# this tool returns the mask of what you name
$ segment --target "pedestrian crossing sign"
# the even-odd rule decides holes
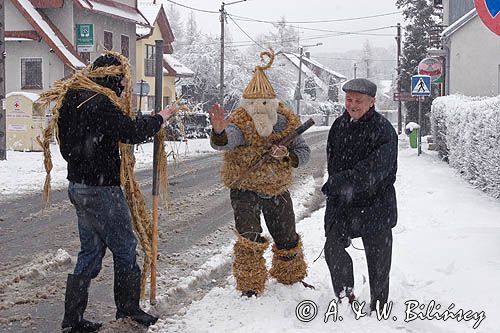
[[[411,77],[411,92],[412,96],[430,96],[431,92],[430,90],[431,86],[431,77],[427,75],[415,75]]]

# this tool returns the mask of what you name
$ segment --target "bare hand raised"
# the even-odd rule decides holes
[[[158,114],[162,116],[164,123],[166,123],[177,111],[176,107],[173,105],[166,108],[164,109],[158,113]]]
[[[228,126],[230,122],[224,117],[224,112],[223,108],[219,105],[215,103],[208,111],[212,127],[215,133],[219,134],[223,132]]]

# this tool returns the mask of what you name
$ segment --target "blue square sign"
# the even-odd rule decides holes
[[[431,77],[427,75],[415,75],[411,77],[411,95],[414,96],[430,96],[431,94]]]

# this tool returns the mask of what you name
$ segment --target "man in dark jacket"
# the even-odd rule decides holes
[[[63,332],[93,332],[98,330],[102,324],[88,321],[82,318],[87,305],[89,282],[99,274],[103,258],[107,248],[112,252],[114,264],[114,291],[117,310],[116,319],[128,317],[144,325],[154,324],[158,318],[142,311],[139,306],[141,272],[136,262],[136,249],[137,241],[132,228],[130,211],[120,185],[120,166],[119,143],[137,144],[144,141],[156,133],[175,111],[174,107],[161,111],[158,115],[138,117],[134,121],[112,102],[109,96],[90,90],[68,90],[59,111],[58,123],[61,154],[68,163],[69,197],[76,209],[81,247],[74,272],[68,275],[65,300],[65,312],[62,324]],[[92,79],[95,83],[110,89],[109,93],[120,96],[126,83],[123,74]],[[120,60],[109,54],[97,57],[92,66],[92,70],[102,67],[121,66]]]
[[[367,79],[354,79],[345,83],[342,89],[346,92],[346,111],[333,124],[329,133],[327,148],[328,170],[329,177],[322,190],[327,197],[327,204],[325,214],[325,231],[326,235],[325,256],[331,275],[334,292],[339,299],[347,297],[350,303],[354,300],[354,283],[352,259],[345,249],[349,246],[352,238],[362,237],[368,266],[371,299],[370,310],[375,310],[379,300],[381,310],[388,299],[389,287],[389,279],[392,251],[392,229],[397,223],[397,210],[395,189],[393,185],[396,178],[398,137],[389,121],[375,111],[375,98],[377,86]]]

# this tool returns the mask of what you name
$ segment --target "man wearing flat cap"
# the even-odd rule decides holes
[[[375,110],[375,99],[377,87],[374,83],[366,79],[361,78],[351,80],[345,83],[342,88],[345,93],[345,112],[335,120],[330,129],[327,146],[328,179],[321,189],[328,199],[325,214],[325,256],[331,275],[334,292],[340,302],[345,297],[351,304],[355,298],[354,291],[353,261],[345,249],[350,246],[352,238],[362,238],[368,267],[371,300],[370,311],[376,310],[378,303],[381,310],[387,302],[389,290],[389,277],[392,253],[392,228],[397,224],[397,209],[394,183],[396,178],[398,138],[394,128],[384,117]]]

